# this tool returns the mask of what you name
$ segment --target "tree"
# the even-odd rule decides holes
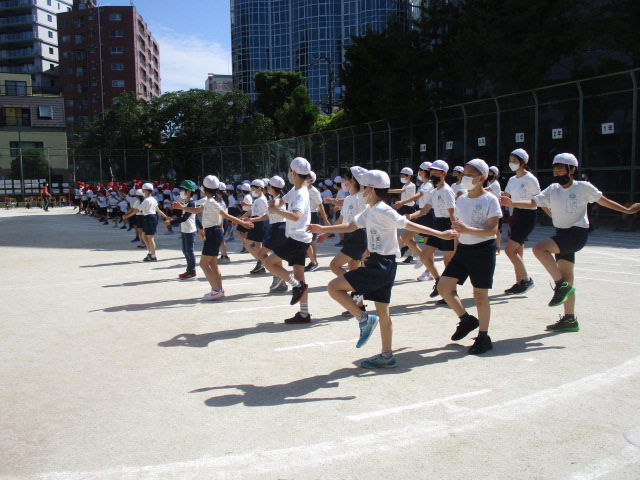
[[[11,162],[11,175],[12,179],[18,180],[22,178],[27,179],[45,179],[49,178],[50,174],[49,166],[42,149],[31,148],[22,150],[22,171],[20,164],[20,156],[14,157]]]
[[[306,86],[300,85],[293,90],[290,98],[276,111],[276,117],[282,133],[287,137],[308,135],[314,125],[319,114],[319,108],[311,102]]]
[[[242,145],[256,145],[270,142],[276,139],[276,133],[273,121],[262,114],[257,113],[241,122],[239,136],[239,143]]]

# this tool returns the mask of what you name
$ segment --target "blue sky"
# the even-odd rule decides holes
[[[160,46],[160,53],[162,84],[162,91],[187,90],[191,88],[204,88],[206,78],[208,73],[226,74],[231,73],[230,56],[230,0],[182,0],[177,2],[157,0],[134,0],[134,5],[144,19]],[[98,0],[98,6],[130,6],[130,0]]]

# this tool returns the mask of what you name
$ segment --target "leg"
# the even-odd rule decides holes
[[[532,249],[533,253],[550,275],[555,282],[562,280],[563,276],[553,255],[560,253],[559,247],[557,245],[550,237],[541,241],[534,245]]]
[[[285,282],[289,279],[289,274],[287,270],[283,267],[282,263],[282,259],[274,253],[270,253],[263,262],[263,266],[271,273]]]
[[[151,256],[155,256],[156,250],[154,235],[145,235],[145,242],[149,249],[149,253]]]
[[[434,278],[436,280],[440,277],[439,273],[435,265],[434,258],[434,253],[437,249],[433,246],[427,245],[418,254],[420,259],[424,265]]]
[[[185,257],[187,261],[187,270],[195,273],[196,269],[196,260],[194,248],[195,237],[196,233],[182,233]]]
[[[406,231],[401,237],[404,244],[408,247],[411,252],[419,256],[421,251],[420,246],[419,248],[414,239],[415,233],[410,231]]]
[[[524,246],[510,239],[507,244],[505,250],[506,255],[512,263],[514,267],[516,279],[516,283],[520,282],[524,278],[528,276],[525,265],[523,260],[523,256]]]
[[[293,268],[293,275],[295,279],[304,284],[305,283],[304,266],[305,265],[294,265]],[[300,299],[301,304],[302,303],[307,303],[308,301],[308,291],[305,291],[305,292]]]
[[[309,246],[307,253],[311,263],[315,264],[319,264],[318,263],[316,255],[316,242],[312,241]]]
[[[359,318],[363,313],[359,307],[356,304],[350,295],[349,292],[353,291],[353,287],[349,283],[342,275],[329,282],[327,289],[330,296],[346,310],[356,318]]]
[[[200,266],[204,273],[211,287],[212,291],[217,290],[222,288],[221,276],[219,268],[217,262],[217,257],[213,256],[201,255]]]
[[[455,253],[455,250],[451,250],[453,251],[447,251],[443,252],[443,258],[445,267],[448,266],[448,265],[450,261],[453,257]]]
[[[350,257],[340,252],[330,261],[330,268],[332,272],[338,277],[344,275],[346,271],[343,266],[353,260]]]
[[[482,289],[473,287],[474,300],[476,304],[478,314],[479,326],[479,330],[482,332],[487,332],[489,327],[490,315],[490,304],[488,296],[489,289]]]
[[[566,260],[558,260],[557,265],[561,273],[563,279],[573,285],[574,279],[574,263],[570,262]],[[576,298],[575,293],[569,297],[563,305],[565,315],[575,315],[575,306]]]
[[[459,297],[455,294],[458,281],[456,278],[443,276],[441,277],[437,285],[437,291],[452,309],[459,318],[467,313]]]
[[[382,350],[392,352],[392,337],[393,331],[392,322],[390,316],[390,305],[385,303],[375,302],[375,306],[379,321],[381,338],[382,346]]]

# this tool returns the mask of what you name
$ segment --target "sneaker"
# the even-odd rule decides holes
[[[254,274],[262,274],[266,273],[266,269],[263,267],[258,270],[253,270],[249,273]]]
[[[435,298],[439,296],[439,294],[437,288],[439,280],[439,279],[440,278],[436,279],[432,291],[429,296],[431,297],[429,298]]]
[[[470,316],[470,320],[464,321],[460,321],[454,334],[452,335],[451,340],[456,341],[463,339],[467,335],[474,330],[479,327],[479,322],[477,318],[473,316]]]
[[[247,249],[243,247],[241,251],[239,252],[240,254],[247,253],[248,253]]]
[[[434,280],[434,278],[428,270],[425,270],[421,275],[417,277],[417,281],[421,281],[419,282],[425,281],[429,281]]]
[[[134,228],[130,226],[127,228],[127,232],[131,231],[131,230]]]
[[[554,324],[546,326],[546,331],[555,332],[579,332],[579,325],[576,317],[567,318],[566,314],[565,316],[560,317],[559,321]]]
[[[261,270],[263,270],[262,262],[258,260],[255,266],[250,272],[252,274],[258,273]]]
[[[290,303],[290,305],[294,305],[299,302],[304,294],[307,290],[308,289],[308,285],[304,283],[301,283],[301,285],[297,287],[292,288],[292,297]]]
[[[342,317],[348,318],[352,316],[350,312],[349,311],[345,311],[341,313]],[[366,305],[362,305],[364,306],[359,306],[360,310],[363,312],[367,311],[366,310]]]
[[[175,233],[172,231],[168,231],[163,234],[165,235],[172,235]]]
[[[227,241],[231,242],[235,241],[234,237],[232,236],[230,236]]]
[[[402,263],[405,264],[413,264],[415,262],[412,256],[410,256],[406,258],[405,259]]]
[[[421,260],[419,256],[415,264],[414,265],[414,269],[418,269],[418,270],[424,267],[422,260]]]
[[[365,345],[378,324],[378,317],[369,313],[367,321],[359,324],[360,332],[359,339],[356,345],[357,348],[360,348]]]
[[[535,283],[531,277],[529,280],[522,279],[521,281],[515,284],[507,290],[505,290],[505,293],[512,294],[522,294],[526,292],[535,286]]]
[[[317,270],[319,267],[320,266],[316,263],[311,263],[311,262],[305,267],[304,271],[307,272],[311,272]]]
[[[445,299],[438,299],[434,304],[434,305],[439,306],[448,306],[448,305]]]
[[[119,228],[121,229],[127,229],[126,225],[121,227]]]
[[[570,296],[574,294],[576,288],[567,281],[563,281],[560,285],[556,285],[554,289],[554,294],[551,300],[548,305],[551,307],[562,305]]]
[[[202,298],[203,301],[211,301],[218,300],[224,298],[225,294],[225,290],[223,289],[217,289],[219,290],[212,291],[204,295]]]
[[[302,316],[300,312],[296,312],[296,314],[292,317],[284,320],[284,323],[289,324],[293,324],[310,323],[311,321],[311,315],[309,314],[305,317],[306,316]]]
[[[469,348],[468,353],[471,354],[481,354],[487,351],[492,349],[492,343],[490,337],[487,335],[475,337],[475,341],[473,345]]]
[[[153,257],[149,254],[142,260],[145,262],[157,262],[157,257],[153,256]]]
[[[141,245],[143,244],[139,245],[138,244],[137,248],[142,249],[147,249],[146,245]]]
[[[407,252],[408,252],[409,248],[409,247],[405,245],[405,246],[402,247],[400,251],[401,253],[400,257],[404,257]]]
[[[229,264],[230,262],[230,258],[227,256],[220,256],[218,260],[218,264]]]
[[[280,286],[283,282],[282,281],[279,277],[273,277],[271,286],[270,286],[269,290],[272,291],[276,288]]]
[[[135,238],[134,239],[129,242],[132,243],[140,242],[140,239],[137,237]]]
[[[271,290],[271,292],[276,293],[284,293],[288,291],[288,285],[285,283],[283,283]]]
[[[191,271],[185,271],[187,272],[178,275],[179,279],[183,280],[192,278],[196,277],[196,273]]]
[[[361,367],[370,369],[377,368],[395,368],[397,365],[397,361],[393,356],[388,359],[380,354],[371,359],[367,360],[361,362]]]

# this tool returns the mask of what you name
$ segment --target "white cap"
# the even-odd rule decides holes
[[[269,178],[263,178],[261,179],[265,186],[269,184]]]
[[[445,161],[441,160],[437,160],[432,163],[431,168],[432,169],[438,170],[446,172],[450,169],[448,165]]]
[[[278,176],[273,176],[269,181],[270,185],[277,188],[281,188],[281,189],[285,187],[285,183],[284,179]]]
[[[153,185],[150,183],[144,183],[141,188],[141,190],[146,190],[153,191],[154,189]]]
[[[203,186],[208,189],[213,190],[217,190],[219,186],[219,181],[217,177],[213,175],[207,175],[203,180]]]
[[[251,189],[250,184],[246,183],[243,183],[241,186],[241,190],[244,192],[250,192]]]
[[[291,170],[298,174],[303,175],[308,175],[311,170],[310,163],[305,159],[301,157],[297,157],[292,160],[290,166]]]
[[[363,176],[368,170],[362,167],[358,166],[354,166],[349,169],[358,183],[361,183],[361,180]]]
[[[132,196],[138,195],[137,194],[137,190],[134,188],[133,188],[129,191],[129,195]]]
[[[553,164],[563,164],[575,167],[578,167],[578,160],[573,154],[569,153],[562,153],[555,156],[553,160]]]
[[[242,183],[245,184],[250,184],[250,181],[245,179]]]
[[[342,183],[342,177],[338,175],[338,176],[335,177],[333,181],[335,182],[333,183]]]
[[[408,167],[404,167],[400,172],[400,174],[411,176],[413,175],[413,171],[412,169]]]
[[[477,169],[481,174],[482,175],[486,177],[487,176],[489,171],[489,167],[485,161],[481,159],[477,158],[473,159],[465,164],[471,166]]]
[[[226,186],[226,190],[229,191],[234,191],[234,186],[231,184],[227,185]]]
[[[141,189],[137,189],[136,192],[136,196],[143,196],[143,190]]]
[[[519,148],[513,151],[512,151],[510,155],[513,155],[519,158],[525,162],[525,164],[528,163],[529,157],[528,153],[523,149]]]
[[[178,189],[177,187],[173,189],[172,192],[175,193],[179,193],[179,187]]]
[[[324,182],[326,186],[332,187],[331,186],[333,185],[333,181],[329,179],[326,179]]]
[[[262,180],[258,179],[251,181],[251,186],[262,188],[266,187],[265,186],[264,182]]]
[[[464,169],[462,166],[455,166],[453,170],[455,172],[463,173]]]
[[[171,190],[167,189],[163,191],[164,196],[165,195],[169,195],[171,194]]]
[[[310,177],[311,183],[315,182],[317,178],[316,173],[314,171],[310,171],[309,175]]]
[[[222,182],[220,182],[218,188],[220,190],[226,190],[226,184]]]
[[[429,162],[426,161],[421,163],[419,168],[422,170],[428,170],[431,168],[432,164],[433,163]]]
[[[387,173],[383,171],[379,170],[370,170],[365,173],[362,177],[361,181],[358,182],[365,187],[382,188],[390,188],[390,179]]]
[[[491,166],[490,169],[490,171],[494,173],[496,176],[499,175],[499,169],[495,166]]]

